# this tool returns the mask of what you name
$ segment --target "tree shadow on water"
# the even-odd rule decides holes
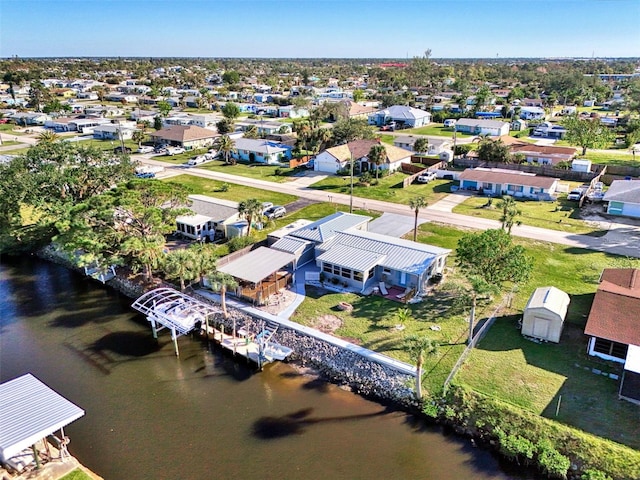
[[[303,434],[310,425],[322,423],[358,420],[389,414],[392,410],[385,408],[377,412],[367,414],[349,415],[338,417],[331,417],[317,418],[309,416],[313,413],[313,408],[305,408],[289,414],[276,417],[262,417],[255,422],[253,426],[253,435],[258,438],[268,440]]]

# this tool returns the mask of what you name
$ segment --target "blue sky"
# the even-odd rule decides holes
[[[356,0],[0,0],[0,57],[90,56],[259,57],[407,58],[422,55],[426,49],[431,49],[433,58],[558,57],[619,57],[640,56],[640,0],[632,0]]]

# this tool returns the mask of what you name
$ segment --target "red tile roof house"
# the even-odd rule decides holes
[[[524,156],[525,160],[529,163],[535,163],[541,165],[556,165],[562,162],[570,162],[576,155],[577,151],[575,148],[537,145],[526,143],[511,144],[509,149],[511,154],[520,154]]]
[[[175,125],[162,129],[150,134],[155,144],[164,144],[183,147],[187,150],[198,148],[211,146],[216,138],[221,135],[211,130],[196,126],[187,126]]]
[[[589,355],[624,364],[624,368],[619,391],[619,397],[640,405],[640,269],[605,269],[601,275],[600,284],[596,293],[585,328],[585,334],[589,336],[588,349]]]
[[[466,169],[459,175],[460,189],[480,191],[487,195],[498,196],[505,194],[520,198],[529,198],[539,200],[553,200],[560,179],[540,176],[530,173],[503,169],[478,167],[473,169]]]

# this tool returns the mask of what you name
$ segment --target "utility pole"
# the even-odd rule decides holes
[[[353,197],[354,175],[354,162],[353,153],[351,153],[350,162],[350,207],[349,212],[353,214]]]

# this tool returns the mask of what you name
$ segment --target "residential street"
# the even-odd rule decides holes
[[[620,255],[640,258],[640,226],[629,225],[620,223],[602,224],[608,231],[606,235],[598,237],[594,236],[574,234],[523,225],[513,227],[512,234],[519,237],[600,251]],[[276,183],[204,170],[199,168],[187,168],[170,164],[140,155],[138,159],[146,164],[163,166],[167,169],[159,177],[166,178],[182,174],[189,174],[278,192],[287,193],[319,202],[333,202],[349,206],[350,200],[349,194],[331,193],[310,189],[309,185],[324,178],[324,175],[314,172],[306,172],[305,176],[291,182],[283,183]],[[419,217],[426,220],[452,225],[458,227],[480,229],[499,228],[500,224],[496,221],[451,213],[451,209],[459,195],[450,196],[420,211]],[[353,197],[353,207],[410,216],[414,215],[409,206],[376,200]]]

